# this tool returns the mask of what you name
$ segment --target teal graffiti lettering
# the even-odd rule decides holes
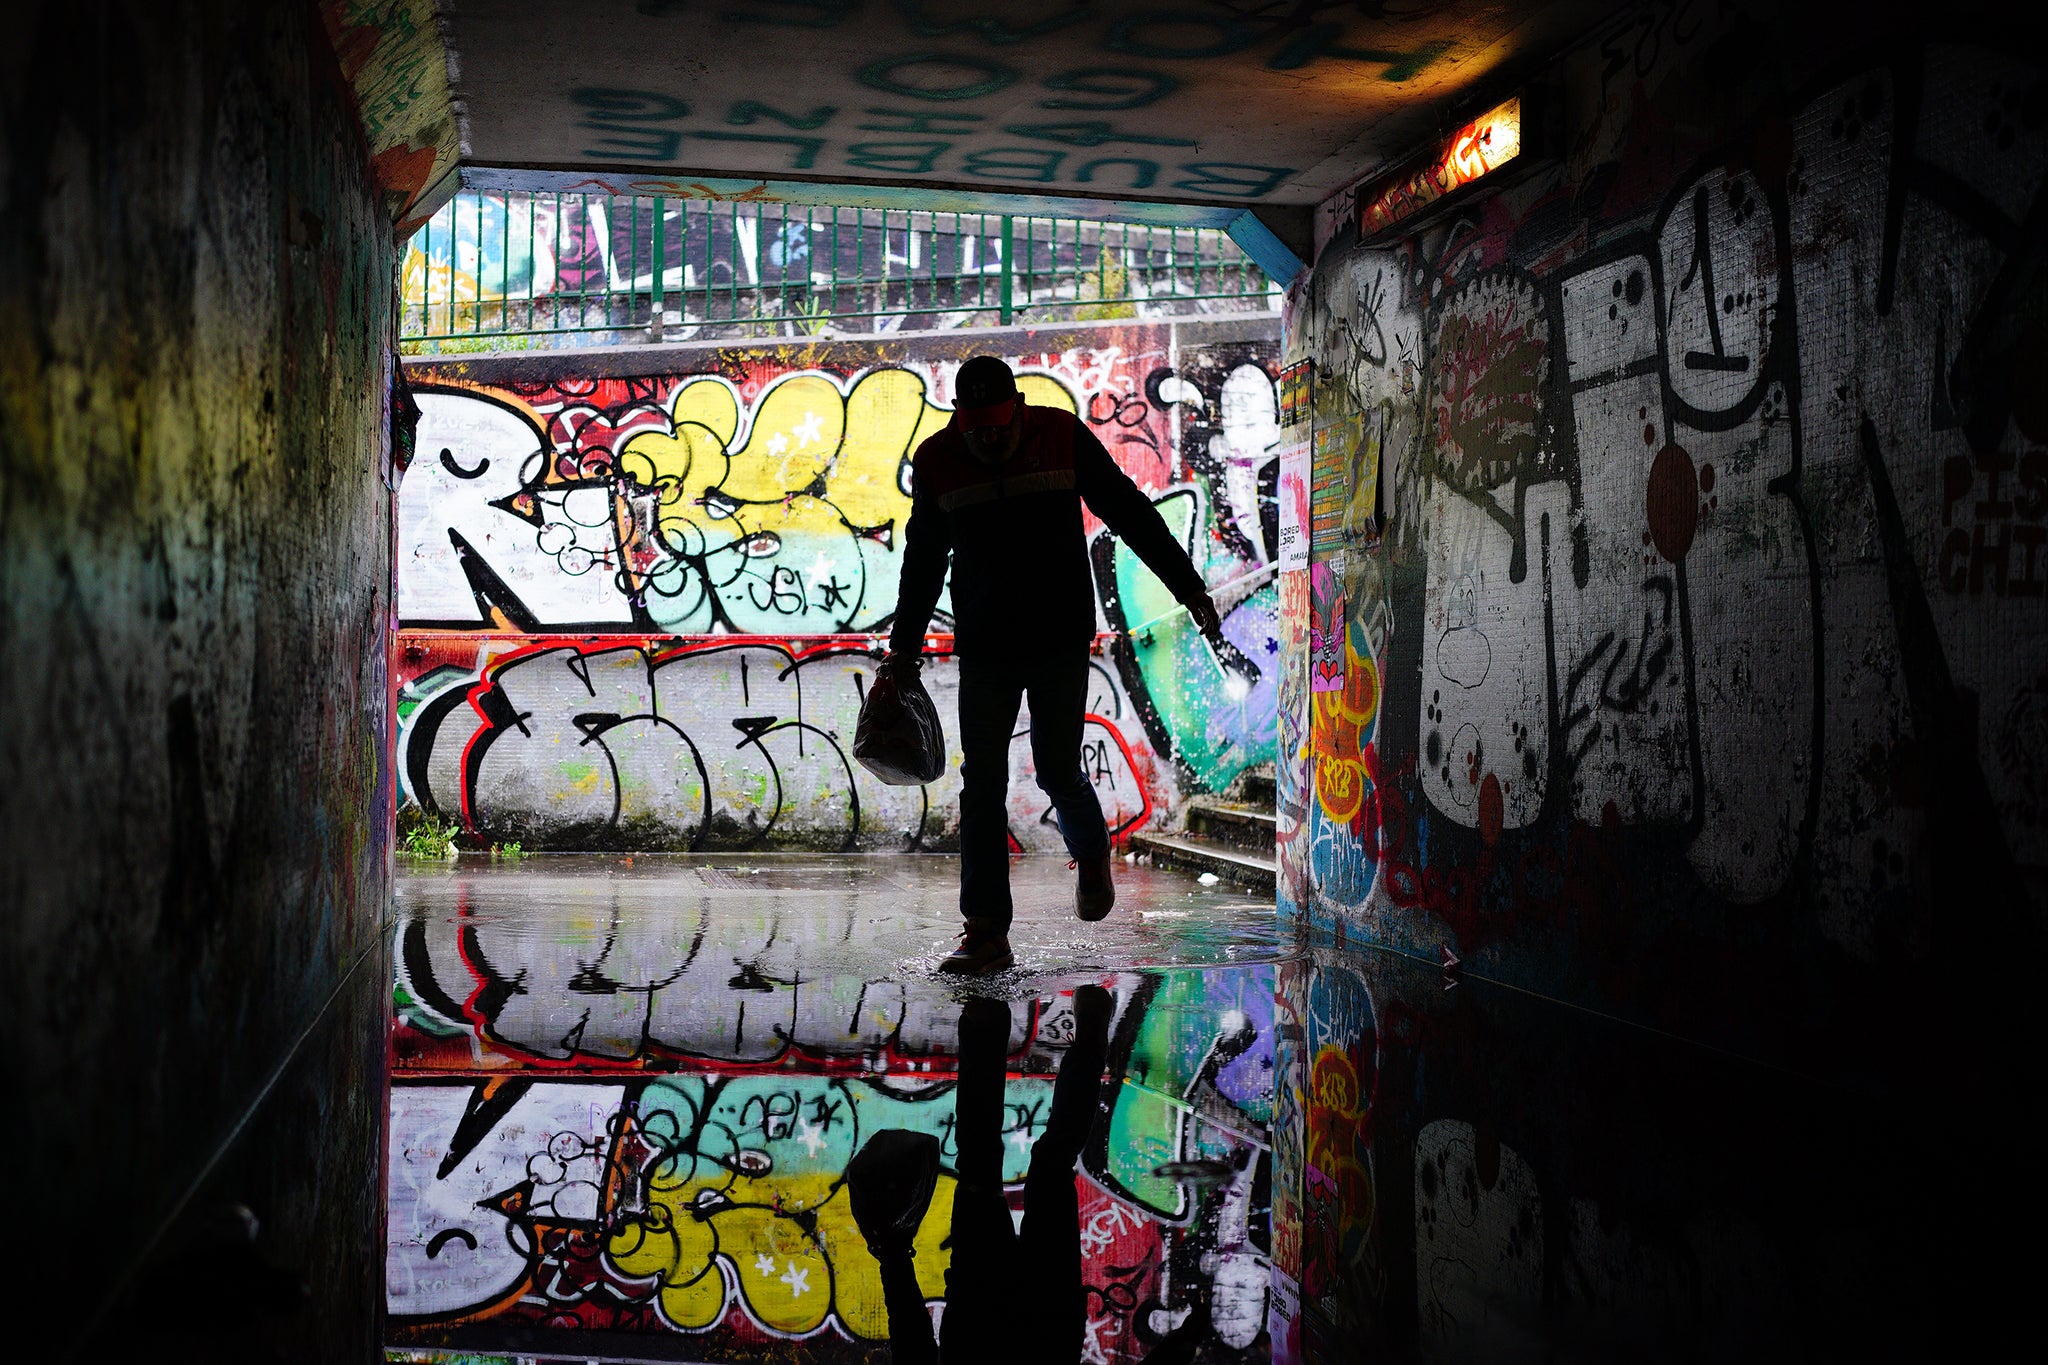
[[[1294,169],[1235,163],[1204,162],[1183,164],[1180,169],[1185,178],[1174,182],[1173,187],[1197,192],[1237,198],[1253,198],[1272,192],[1288,177],[1295,173]]]
[[[1020,73],[1004,64],[976,57],[933,53],[921,53],[900,57],[880,59],[861,68],[857,75],[862,84],[901,97],[937,101],[951,101],[977,98],[1001,90],[1014,82]],[[979,72],[981,79],[953,84],[912,84],[898,74],[915,67],[936,68],[935,76],[944,77],[947,67],[959,72]]]
[[[953,144],[945,141],[909,141],[887,142],[878,141],[853,144],[847,148],[846,164],[850,167],[906,174],[928,173],[933,169],[936,158]]]
[[[640,126],[652,122],[664,122],[688,116],[689,108],[684,101],[662,93],[638,90],[585,87],[571,91],[571,100],[587,111],[578,126],[610,133],[582,151],[584,156],[600,159],[673,161],[677,156],[682,133]]]
[[[1103,119],[1073,122],[1005,125],[1005,131],[1019,136],[1092,148],[1111,142],[1125,142],[1169,146],[1198,146],[1194,139],[1177,138],[1118,132]]]
[[[697,132],[695,136],[702,139],[736,142],[788,145],[796,149],[789,169],[809,169],[813,164],[818,152],[824,144],[824,139],[760,134],[749,134],[707,130]]]
[[[1125,18],[1110,29],[1105,45],[1111,50],[1149,58],[1188,59],[1220,57],[1241,51],[1258,41],[1261,30],[1251,25],[1196,12],[1156,11]]]
[[[1153,185],[1159,170],[1158,162],[1141,158],[1102,158],[1087,162],[1076,170],[1073,177],[1079,183],[1088,184],[1094,182],[1094,173],[1098,167],[1122,165],[1136,168],[1126,188],[1145,189]]]
[[[873,118],[894,120],[888,123],[863,123],[857,126],[862,130],[896,133],[921,133],[952,137],[970,134],[979,130],[963,126],[943,126],[949,124],[968,124],[982,121],[985,116],[971,113],[951,113],[939,111],[920,113],[871,107],[866,112]]]
[[[1041,82],[1048,89],[1098,96],[1094,99],[1063,97],[1044,99],[1039,102],[1041,108],[1104,111],[1137,108],[1156,102],[1179,89],[1179,79],[1163,73],[1107,68],[1088,68],[1057,74]]]
[[[592,139],[596,146],[586,147],[581,154],[593,158],[631,160],[676,160],[682,132],[667,130],[644,129],[640,130],[619,130],[625,136],[610,136]],[[601,150],[608,146],[619,150]]]
[[[968,153],[961,167],[963,173],[986,178],[1050,182],[1056,179],[1059,165],[1067,153],[1035,148],[996,148]]]
[[[837,111],[836,106],[819,106],[804,114],[789,113],[753,100],[743,100],[734,102],[724,120],[731,125],[751,125],[761,120],[771,120],[793,129],[810,130],[824,125]]]
[[[687,116],[690,110],[684,101],[658,92],[586,87],[571,91],[571,100],[591,112],[585,116],[583,127],[610,127],[622,123],[650,121],[660,122]]]
[[[1391,82],[1402,82],[1410,79],[1433,64],[1451,49],[1451,42],[1439,40],[1422,43],[1409,52],[1387,49],[1349,47],[1333,41],[1341,35],[1343,25],[1336,23],[1324,23],[1310,26],[1283,44],[1265,64],[1272,70],[1293,70],[1307,65],[1321,57],[1380,64],[1386,68],[1379,78]]]

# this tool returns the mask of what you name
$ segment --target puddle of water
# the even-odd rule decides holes
[[[1017,864],[1019,971],[967,985],[933,971],[957,924],[952,859],[720,859],[551,859],[432,872],[401,883],[390,1110],[386,1282],[394,1348],[618,1359],[841,1361],[887,1358],[892,1323],[884,1272],[853,1217],[847,1164],[883,1129],[922,1134],[938,1153],[931,1203],[915,1233],[908,1300],[939,1316],[954,1301],[952,1332],[1041,1333],[1074,1296],[1072,1249],[1077,1247],[1082,1318],[1059,1326],[1088,1361],[1138,1361],[1173,1332],[1204,1342],[1205,1360],[1266,1358],[1276,966],[1283,954],[1269,905],[1144,868],[1119,874],[1124,907],[1100,927],[1072,920],[1070,873],[1050,859]],[[1036,1224],[1022,1217],[1035,1145],[1079,1122],[1078,1159],[1030,1194]],[[1001,1047],[962,1055],[962,1016],[978,996],[1000,998],[1009,1023]],[[1017,1267],[1014,1292],[981,1299],[946,1280],[952,1259]],[[961,1176],[978,1142],[1000,1148],[1000,1194]],[[1108,1027],[1094,1044],[1076,1009],[1077,989],[1108,992]],[[1001,1097],[980,1120],[960,1116],[962,1077]],[[1054,1111],[1057,1077],[1077,1055],[1079,1098]]]

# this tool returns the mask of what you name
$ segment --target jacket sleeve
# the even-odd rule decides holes
[[[891,654],[914,659],[922,653],[924,635],[942,590],[952,550],[951,517],[919,488],[914,471],[912,512],[906,524],[896,612],[890,635]]]
[[[1082,423],[1077,421],[1074,456],[1077,488],[1087,505],[1106,526],[1129,546],[1180,602],[1187,603],[1206,590],[1206,584],[1182,545],[1176,540],[1152,502],[1116,464],[1098,438]]]

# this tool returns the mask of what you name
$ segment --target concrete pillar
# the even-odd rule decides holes
[[[382,951],[390,830],[386,678],[392,533],[385,405],[393,347],[393,227],[378,205],[356,116],[312,6],[193,0],[131,5],[65,0],[16,16],[0,79],[0,653],[0,982],[13,1205],[61,1299],[33,1311],[81,1359],[115,1342],[162,1357],[369,1359],[378,1332]]]

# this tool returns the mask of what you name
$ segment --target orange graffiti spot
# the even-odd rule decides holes
[[[1373,1216],[1374,1193],[1369,1164],[1370,1095],[1363,1093],[1357,1066],[1342,1048],[1325,1043],[1313,1059],[1307,1091],[1306,1153],[1308,1164],[1328,1177],[1338,1188],[1343,1215],[1349,1221],[1368,1226]]]
[[[1325,686],[1311,693],[1311,748],[1314,764],[1316,793],[1325,813],[1332,821],[1348,824],[1359,816],[1370,786],[1363,757],[1364,741],[1376,718],[1379,695],[1377,669],[1371,660],[1360,656],[1346,640],[1344,677],[1337,687]]]

